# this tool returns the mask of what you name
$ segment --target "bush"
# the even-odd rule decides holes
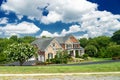
[[[63,64],[61,63],[67,64],[70,57],[66,51],[60,51],[62,52],[59,51],[55,56],[55,58],[48,60],[46,61],[57,64]]]
[[[75,58],[79,58],[80,57],[78,51],[76,51],[75,54]]]
[[[1,53],[0,54],[0,62],[2,62],[6,61],[7,58],[5,54]]]
[[[85,48],[85,53],[89,55],[91,57],[92,57],[96,56],[97,50],[97,48],[93,45],[87,45]]]
[[[109,47],[108,46],[107,51],[109,55],[110,56],[114,58],[116,57],[116,58],[120,56],[120,45],[114,45]]]
[[[120,60],[120,56],[116,57],[112,57],[112,60]]]
[[[89,58],[88,54],[84,54],[82,57],[83,59],[88,60],[88,56]]]

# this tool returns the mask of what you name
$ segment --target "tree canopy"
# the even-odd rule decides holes
[[[83,38],[79,40],[81,44],[81,46],[84,46],[85,48],[85,53],[89,55],[90,56],[95,57],[99,57],[103,58],[107,57],[105,58],[110,57],[112,57],[112,54],[110,54],[111,52],[115,54],[117,54],[118,51],[119,53],[120,48],[118,48],[118,47],[120,44],[119,45],[120,37],[120,30],[119,30],[115,32],[112,37],[104,36],[100,36],[92,38],[86,39],[87,38]],[[110,53],[110,48],[112,50]],[[116,50],[116,53],[113,52]],[[116,45],[117,47],[115,47]]]
[[[114,32],[112,37],[111,38],[113,41],[120,45],[120,30],[119,30],[115,32]]]
[[[19,61],[20,62],[20,66],[21,65],[27,60],[33,56],[36,52],[35,48],[31,45],[26,43],[15,43],[13,44],[8,46],[6,50],[5,49],[4,53],[7,54],[7,58],[12,61]]]

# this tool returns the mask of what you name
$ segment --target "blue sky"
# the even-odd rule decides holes
[[[76,36],[77,38],[86,37],[94,37],[104,35],[108,36],[112,36],[113,32],[120,29],[120,4],[119,6],[120,0],[74,0],[76,1],[70,0],[0,0],[0,37],[9,37],[12,35],[18,35],[19,37],[26,36],[31,36],[40,37],[44,35],[47,36],[51,37],[60,36],[64,36],[68,34],[72,34]]]

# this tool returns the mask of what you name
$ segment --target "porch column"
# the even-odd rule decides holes
[[[68,50],[68,54],[70,54],[70,50]]]
[[[78,55],[81,56],[81,53],[79,49],[78,51]]]
[[[73,50],[73,54],[74,58],[76,55],[75,54],[75,50]]]

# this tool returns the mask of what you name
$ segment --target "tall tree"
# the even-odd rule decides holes
[[[109,46],[107,49],[107,51],[110,57],[120,57],[120,45],[111,45],[113,46]]]
[[[35,37],[29,36],[24,36],[23,39],[24,43],[30,43],[35,40]]]
[[[82,38],[78,41],[80,41],[80,45],[83,47],[85,47],[87,45],[88,41],[88,39],[86,38]]]
[[[17,42],[18,38],[17,35],[14,35],[10,37],[10,39]]]
[[[103,48],[105,48],[109,45],[110,41],[110,37],[104,36],[101,36],[94,38],[97,42],[99,46],[99,48],[105,47]]]
[[[85,53],[92,57],[96,56],[97,50],[97,48],[93,45],[87,45],[85,48]]]
[[[112,40],[118,44],[120,44],[120,30],[119,30],[115,32],[114,32],[112,37],[111,38]]]
[[[6,50],[7,51],[3,51],[7,54],[8,59],[12,61],[19,61],[20,65],[21,67],[23,63],[34,55],[35,55],[36,51],[36,50],[32,45],[24,43],[18,43],[20,44],[14,43],[16,44],[9,45]]]

